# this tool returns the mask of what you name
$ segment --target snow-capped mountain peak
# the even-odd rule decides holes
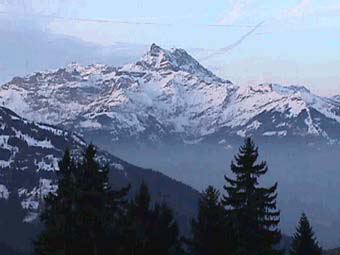
[[[182,49],[173,48],[169,50],[164,49],[159,46],[155,44],[152,44],[148,52],[135,64],[127,65],[127,69],[134,69],[138,71],[152,70],[167,74],[171,72],[177,72],[181,71],[204,78],[212,78],[221,81],[223,80],[216,76],[210,71],[204,67],[196,60],[184,50]]]
[[[109,141],[116,141],[136,139],[159,141],[165,138],[196,141],[215,136],[223,136],[236,135],[240,136],[251,135],[266,136],[270,135],[287,136],[316,136],[340,139],[337,130],[340,130],[340,101],[315,95],[305,87],[293,85],[288,86],[272,83],[254,84],[247,87],[239,87],[226,80],[219,78],[209,71],[183,49],[164,49],[154,43],[148,51],[139,61],[119,67],[112,67],[96,64],[83,66],[73,63],[67,67],[52,71],[34,74],[30,76],[14,79],[0,88],[0,103],[27,118],[32,120],[62,125],[77,130],[82,133],[103,132]]]

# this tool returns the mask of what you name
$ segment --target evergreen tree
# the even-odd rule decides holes
[[[16,188],[14,188],[7,198],[0,198],[0,229],[4,230],[0,232],[0,243],[5,243],[19,250],[22,248],[17,244],[21,244],[26,240],[22,240],[23,236],[22,237],[22,232],[26,232],[28,228],[28,224],[24,222],[24,220],[27,211],[22,208],[21,202]],[[18,230],[22,231],[18,235]]]
[[[127,218],[127,228],[126,249],[126,254],[150,254],[150,246],[149,248],[150,240],[148,234],[150,233],[151,227],[151,217],[150,206],[151,198],[147,186],[143,183],[142,183],[133,201],[130,201],[128,209]]]
[[[290,252],[290,255],[320,255],[322,254],[322,250],[318,244],[315,237],[314,238],[314,233],[306,215],[306,214],[303,213],[300,219],[292,244]]]
[[[190,254],[195,255],[206,255],[213,254],[217,255],[221,254],[225,255],[229,253],[230,249],[230,244],[228,238],[228,227],[223,206],[220,201],[220,194],[218,190],[211,186],[209,186],[202,194],[199,203],[199,208],[197,220],[192,220],[192,240],[189,241]]]
[[[72,254],[75,236],[74,216],[74,209],[76,189],[76,181],[75,177],[76,167],[75,163],[71,158],[70,152],[67,150],[64,155],[63,159],[59,163],[59,171],[56,170],[58,182],[58,188],[56,193],[49,193],[44,199],[43,211],[40,216],[41,221],[45,224],[45,230],[39,236],[35,244],[37,254],[45,255],[52,254],[66,254],[64,255]]]
[[[179,237],[179,232],[177,224],[174,218],[172,210],[164,203],[153,206],[151,204],[151,199],[147,185],[142,183],[133,201],[130,201],[127,218],[127,228],[125,242],[125,249],[124,254],[131,255],[153,255],[164,254],[166,255],[179,254],[181,247]]]
[[[75,205],[78,209],[76,212],[75,222],[77,231],[76,234],[79,246],[77,248],[80,254],[89,254],[93,255],[102,254],[101,250],[104,244],[102,243],[105,239],[107,217],[106,213],[109,189],[107,174],[108,176],[108,167],[101,167],[95,159],[96,152],[94,146],[90,145],[86,150],[83,157],[83,161],[78,166],[77,177],[79,180],[77,187]]]
[[[281,236],[278,227],[280,214],[276,207],[277,189],[277,183],[269,188],[259,187],[258,178],[266,174],[268,170],[266,162],[256,163],[258,156],[258,149],[250,138],[247,138],[244,144],[239,151],[231,165],[231,170],[237,178],[233,179],[224,176],[227,183],[224,187],[227,194],[223,196],[223,203],[226,208],[226,212],[229,219],[233,222],[232,231],[234,238],[234,242],[236,246],[235,254],[242,255],[272,254],[274,252],[272,247],[279,242]]]
[[[119,245],[115,246],[119,240],[121,234],[117,233],[121,215],[123,214],[124,206],[125,202],[124,197],[128,194],[129,187],[116,191],[111,190],[108,184],[108,166],[103,167],[95,160],[96,151],[93,145],[89,145],[86,149],[83,155],[83,160],[77,163],[72,159],[68,150],[59,164],[58,179],[58,191],[54,194],[50,193],[45,199],[45,205],[44,210],[41,216],[41,220],[45,225],[45,229],[40,235],[36,244],[36,250],[38,254],[63,254],[67,255],[72,254],[95,255],[110,254],[114,254],[118,253]]]
[[[182,254],[182,250],[181,243],[179,235],[179,229],[172,210],[165,202],[160,204],[156,204],[154,209],[151,215],[153,220],[152,228],[150,233],[151,247],[151,254],[157,255],[158,254],[177,255]]]

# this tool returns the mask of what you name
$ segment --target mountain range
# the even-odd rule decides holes
[[[153,43],[148,52],[137,62],[119,67],[100,65],[81,66],[75,63],[53,71],[41,72],[23,77],[16,77],[0,88],[0,104],[29,119],[70,128],[86,136],[101,135],[116,143],[134,140],[138,142],[161,142],[178,140],[185,143],[197,143],[205,141],[223,144],[229,136],[242,137],[252,135],[259,137],[299,137],[336,142],[340,137],[340,103],[338,97],[331,98],[318,96],[301,86],[287,86],[276,84],[263,84],[238,87],[231,82],[218,77],[201,65],[183,49],[164,50]]]
[[[329,246],[336,245],[340,237],[336,230],[340,226],[339,211],[337,204],[339,189],[337,181],[340,176],[337,162],[340,137],[340,96],[330,97],[319,96],[302,86],[269,83],[263,84],[251,84],[246,87],[241,87],[228,80],[220,78],[203,66],[183,49],[175,49],[167,50],[153,44],[143,57],[138,61],[118,67],[99,64],[93,64],[86,66],[74,63],[58,69],[38,72],[22,77],[15,77],[0,87],[0,105],[9,108],[30,122],[42,123],[46,126],[52,125],[54,129],[67,130],[70,142],[75,139],[84,143],[94,142],[102,148],[133,164],[148,168],[156,169],[167,175],[199,190],[204,189],[209,183],[222,188],[224,174],[229,174],[228,165],[245,136],[253,136],[260,147],[261,159],[267,159],[270,171],[263,183],[268,184],[279,180],[279,202],[282,213],[282,228],[285,233],[293,233],[297,219],[303,209],[310,216],[323,244]],[[154,194],[162,185],[157,178],[149,177],[155,181]],[[140,170],[133,173],[156,173],[133,167]],[[40,165],[46,167],[53,164],[49,161]],[[40,157],[34,165],[35,169],[41,161]],[[119,173],[124,177],[124,171],[112,171]],[[186,210],[193,212],[191,204]],[[171,193],[172,188],[161,193]],[[199,194],[192,190],[195,198]],[[65,146],[61,146],[59,156]],[[169,182],[173,181],[164,176]]]

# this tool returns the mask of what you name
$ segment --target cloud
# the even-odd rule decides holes
[[[79,7],[80,7],[83,0],[0,0],[0,9],[3,14],[8,14],[8,16],[17,16],[14,18],[26,18],[28,17],[35,18],[31,16],[38,15],[56,15],[67,14],[69,13],[74,14]]]
[[[303,15],[310,14],[312,11],[312,0],[301,0],[298,4],[293,7],[288,9],[284,11],[285,16],[298,17],[305,16]]]
[[[313,14],[315,10],[315,8],[313,8],[313,5],[312,0],[301,0],[298,4],[284,11],[283,15],[287,17],[300,17]]]
[[[231,25],[233,24],[243,16],[246,12],[247,8],[249,5],[251,1],[252,0],[232,0],[231,2],[230,0],[231,6],[231,7],[227,9],[223,18],[221,20],[220,18],[219,24],[224,25]]]
[[[50,23],[54,21],[53,16],[60,15],[75,14],[83,0],[0,0],[0,28],[6,30],[25,31],[23,32],[32,31],[44,31],[48,28]]]
[[[318,2],[310,0],[301,0],[298,4],[291,8],[284,10],[281,17],[286,18],[298,18],[310,16],[330,17],[333,16],[340,17],[340,5],[338,2],[334,2],[330,1],[326,2]]]
[[[336,4],[330,5],[321,7],[318,11],[317,13],[318,15],[333,16],[340,16],[340,4],[338,3]]]

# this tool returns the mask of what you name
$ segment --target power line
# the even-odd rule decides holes
[[[165,26],[193,26],[206,27],[227,28],[249,28],[253,27],[249,25],[236,25],[214,24],[204,24],[190,23],[192,24],[184,23],[179,24],[177,23],[172,23],[150,22],[134,21],[124,20],[102,19],[79,18],[68,17],[53,15],[36,14],[32,14],[29,16],[41,18],[55,19],[68,21],[79,22],[87,22],[105,24],[117,24],[138,25],[144,25]],[[9,12],[4,11],[0,11],[0,14],[5,15],[11,16],[14,15]]]

